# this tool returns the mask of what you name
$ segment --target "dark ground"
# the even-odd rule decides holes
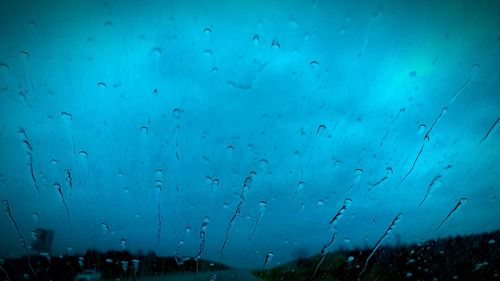
[[[267,281],[284,280],[381,280],[500,280],[500,231],[491,233],[427,241],[423,244],[395,247],[381,247],[373,255],[365,268],[366,261],[372,249],[361,250],[341,251],[326,254],[322,263],[318,265],[323,256],[319,255],[300,259],[268,270],[251,272],[247,270],[231,269],[226,265],[200,259],[197,269],[197,262],[190,259],[179,265],[173,257],[157,257],[153,253],[146,255],[133,255],[125,251],[100,253],[89,249],[83,257],[75,256],[49,257],[36,255],[14,259],[5,259],[0,262],[0,280],[73,280],[77,274],[85,269],[96,269],[101,272],[104,280],[167,280],[211,280],[214,276],[216,281],[227,280],[254,281],[260,278]],[[134,268],[134,260],[139,266]]]

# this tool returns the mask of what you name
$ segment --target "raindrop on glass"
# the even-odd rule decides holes
[[[80,155],[81,159],[85,160],[88,156],[88,153],[87,152],[82,150],[82,151],[79,152],[79,157]]]
[[[319,62],[314,60],[310,62],[310,68],[313,70],[317,69],[319,66]]]
[[[125,239],[121,239],[120,244],[123,250],[125,250],[127,247],[127,241]]]
[[[277,39],[273,39],[271,46],[273,49],[278,50],[280,49],[280,44],[278,40]]]
[[[161,48],[157,47],[155,47],[154,49],[153,47],[152,54],[152,55],[155,59],[159,59],[162,52]]]
[[[260,38],[258,34],[255,34],[253,37],[253,42],[256,44],[258,44],[260,40]]]
[[[40,222],[39,221],[39,214],[37,213],[33,213],[32,216],[33,221],[36,223]]]

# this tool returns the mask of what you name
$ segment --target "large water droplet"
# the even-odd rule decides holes
[[[88,156],[88,153],[87,152],[82,150],[82,151],[79,152],[79,157],[80,155],[81,159],[85,160]]]

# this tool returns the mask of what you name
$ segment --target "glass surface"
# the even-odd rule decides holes
[[[257,280],[500,280],[500,205],[498,199],[500,187],[500,1],[326,1],[118,1],[0,0],[0,227],[0,280],[147,280]]]

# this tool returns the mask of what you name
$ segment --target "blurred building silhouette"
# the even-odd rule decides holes
[[[52,249],[52,244],[54,235],[54,231],[46,229],[37,228],[34,232],[35,240],[33,241],[32,248],[33,253],[36,254],[46,253],[50,254]]]

